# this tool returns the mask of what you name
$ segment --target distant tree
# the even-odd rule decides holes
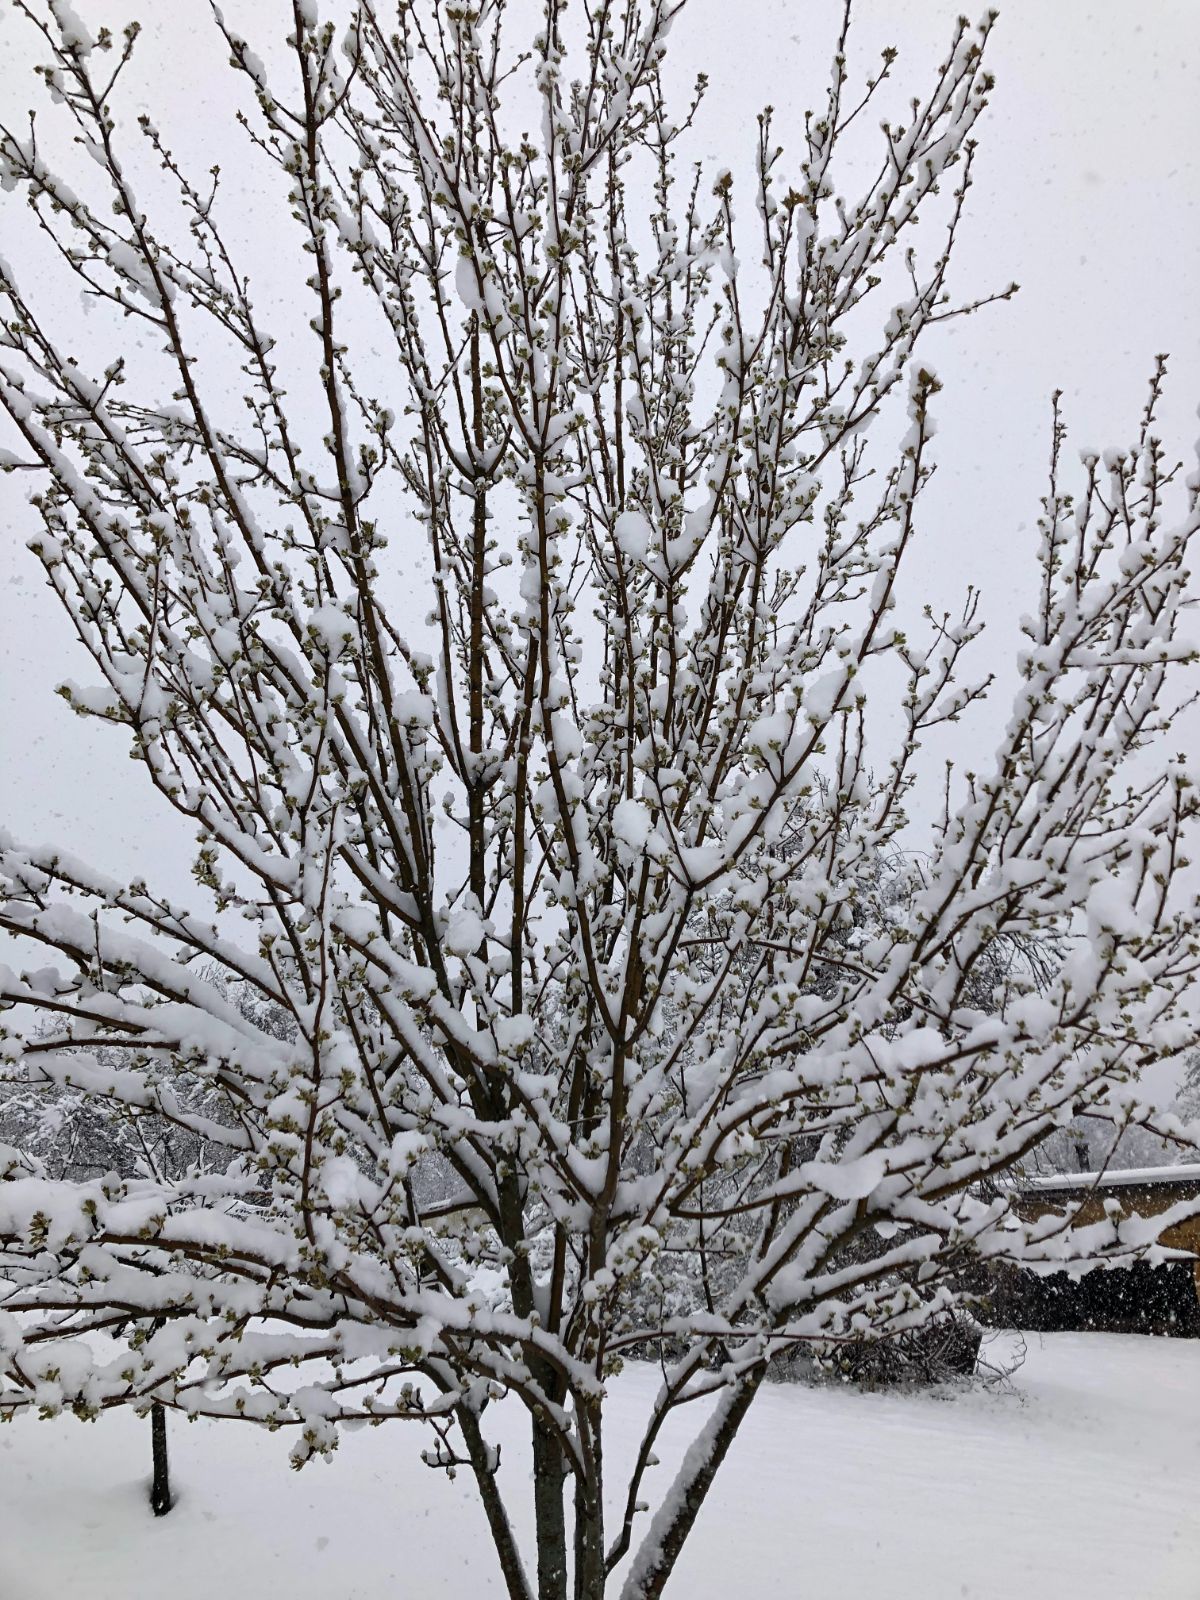
[[[105,1075],[122,1066],[122,1052],[97,1045],[85,1056],[63,1052],[61,1032],[43,1027],[42,1036],[26,1040],[20,1061],[0,1070],[0,1145],[19,1147],[25,1158],[34,1157],[40,1176],[76,1182],[89,1179],[146,1179],[173,1185],[227,1165],[227,1148],[204,1133],[204,1111],[220,1114],[226,1101],[186,1070],[175,1073],[171,1088],[177,1108],[186,1109],[192,1121],[188,1127],[142,1103],[142,1098],[93,1093],[88,1087],[88,1068],[97,1064]],[[150,1503],[156,1517],[172,1510],[166,1413],[160,1400],[149,1402],[152,1469]],[[283,1037],[289,1032],[286,1017],[252,996],[241,996],[242,1010],[256,1024]],[[119,1324],[121,1333],[136,1338],[163,1326],[163,1318],[147,1321],[132,1314]],[[219,970],[210,971],[209,980],[228,995]]]
[[[1164,748],[1190,648],[1179,635],[1197,498],[1175,483],[1154,429],[1162,362],[1134,445],[1068,472],[1057,410],[1016,697],[997,719],[987,769],[946,775],[944,810],[912,864],[906,807],[938,726],[982,707],[990,680],[962,678],[978,603],[906,634],[896,608],[932,466],[937,377],[915,351],[931,325],[978,305],[950,299],[948,268],[970,186],[991,22],[959,26],[929,91],[882,128],[878,171],[857,200],[839,193],[834,156],[894,62],[853,93],[840,36],[828,96],[790,165],[761,117],[749,224],[734,221],[735,182],[679,170],[691,106],[673,115],[661,79],[672,2],[591,4],[569,23],[555,0],[527,51],[510,47],[501,4],[357,5],[346,35],[294,0],[289,74],[276,79],[231,31],[229,53],[257,108],[247,125],[292,214],[271,239],[284,321],[271,332],[226,230],[218,173],[194,183],[149,118],[139,128],[176,208],[142,204],[115,99],[136,35],[91,37],[63,0],[15,5],[43,31],[47,86],[82,145],[95,188],[55,175],[37,124],[0,127],[0,173],[109,329],[109,357],[90,369],[52,273],[30,289],[1,267],[0,395],[43,527],[31,543],[101,682],[62,690],[77,711],[123,728],[150,784],[196,831],[204,913],[51,849],[0,846],[0,928],[47,951],[52,966],[2,976],[8,1059],[218,1146],[212,1171],[53,1180],[19,1147],[0,1161],[0,1411],[147,1403],[296,1429],[295,1462],[333,1449],[343,1420],[415,1422],[434,1465],[473,1473],[512,1600],[659,1596],[764,1375],[791,1351],[901,1335],[952,1307],[965,1261],[1125,1260],[1151,1238],[1137,1218],[1044,1237],[1017,1222],[991,1181],[1083,1111],[1140,1124],[1138,1069],[1181,1045],[1180,996],[1198,960],[1196,921],[1178,886],[1196,806],[1192,771]],[[632,1350],[665,1362],[615,1522],[604,1522],[606,1385]],[[536,1578],[517,1544],[486,1408],[503,1395],[526,1409],[532,1443]],[[707,1413],[669,1489],[648,1492],[662,1425],[696,1399]],[[646,1292],[698,1254],[722,1265],[700,1305]],[[908,432],[868,454],[869,425],[906,395]],[[1051,941],[1062,956],[1040,975],[1005,954]],[[134,1326],[115,1359],[69,1340]],[[202,1083],[219,1115],[178,1093]]]
[[[61,1029],[26,1041],[21,1060],[0,1071],[0,1139],[35,1157],[46,1177],[78,1181],[114,1173],[123,1178],[177,1179],[228,1162],[227,1148],[204,1133],[204,1109],[223,1111],[212,1092],[187,1074],[178,1074],[171,1088],[193,1123],[187,1128],[148,1105],[132,1105],[109,1091],[113,1073],[128,1060],[121,1052],[98,1043],[84,1055],[64,1055]],[[43,1074],[39,1057],[44,1052],[50,1071]]]
[[[1191,1120],[1200,1121],[1200,1049],[1191,1052],[1187,1061],[1177,1103],[1181,1115]]]
[[[1147,1121],[1114,1117],[1110,1107],[1083,1112],[1038,1147],[1018,1167],[1014,1176],[1044,1176],[1057,1173],[1100,1172],[1169,1166],[1197,1160],[1196,1134],[1200,1126],[1200,1052],[1193,1051],[1185,1057],[1178,1091],[1160,1113]]]

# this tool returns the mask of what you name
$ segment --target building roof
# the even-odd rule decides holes
[[[1129,1169],[1115,1169],[1098,1172],[1066,1173],[1019,1178],[1018,1185],[1023,1192],[1074,1190],[1136,1186],[1173,1186],[1179,1184],[1200,1184],[1200,1163],[1189,1163],[1170,1166]]]

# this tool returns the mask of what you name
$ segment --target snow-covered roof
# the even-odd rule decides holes
[[[1110,1170],[1101,1173],[1093,1172],[1053,1174],[1021,1179],[1020,1187],[1025,1190],[1050,1190],[1102,1188],[1168,1183],[1200,1183],[1200,1163],[1145,1168]]]

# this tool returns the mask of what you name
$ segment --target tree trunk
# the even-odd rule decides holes
[[[172,1498],[170,1492],[165,1408],[155,1400],[151,1409],[152,1452],[153,1470],[150,1503],[155,1516],[165,1516],[172,1507]]]
[[[535,1416],[533,1423],[533,1463],[538,1573],[538,1600],[567,1600],[566,1530],[564,1502],[564,1467],[561,1446],[552,1424]]]
[[[591,1447],[587,1475],[576,1480],[574,1503],[574,1600],[603,1600],[606,1579],[604,1543],[601,1408],[598,1403],[588,1404],[587,1435]]]

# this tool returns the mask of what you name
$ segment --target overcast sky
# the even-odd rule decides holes
[[[1050,392],[1061,386],[1073,445],[1121,443],[1132,435],[1155,352],[1171,351],[1173,360],[1163,415],[1163,434],[1176,455],[1194,452],[1200,394],[1200,3],[1192,0],[1009,0],[990,47],[998,85],[984,126],[970,225],[959,252],[956,286],[964,296],[1021,281],[1018,299],[935,331],[928,347],[946,388],[940,399],[939,474],[926,502],[921,598],[952,607],[969,581],[985,590],[988,664],[1002,669],[1016,648],[1015,621],[1033,598],[1032,528],[1044,482]],[[127,757],[125,736],[76,719],[51,691],[61,677],[89,675],[23,544],[34,528],[22,474],[0,478],[0,825],[31,841],[53,840],[121,875],[141,874],[176,893],[188,891],[189,836],[155,799]],[[693,0],[671,37],[673,64],[682,82],[703,68],[712,80],[697,145],[714,166],[741,167],[753,145],[755,112],[767,101],[776,106],[780,137],[795,150],[804,107],[820,101],[841,8],[831,0]],[[147,0],[141,7],[74,2],[91,26],[140,14],[148,32],[126,103],[132,115],[146,105],[179,148],[230,164],[239,137],[228,129],[228,87],[206,0]],[[856,9],[853,62],[866,68],[885,43],[900,47],[896,84],[918,93],[949,36],[962,0],[861,0]],[[41,96],[30,71],[29,30],[0,0],[0,101],[8,122]],[[285,31],[291,8],[277,0],[244,0],[225,9],[250,37]],[[0,221],[6,255],[25,214],[19,196],[5,196]],[[964,741],[983,755],[995,744],[997,708]]]

